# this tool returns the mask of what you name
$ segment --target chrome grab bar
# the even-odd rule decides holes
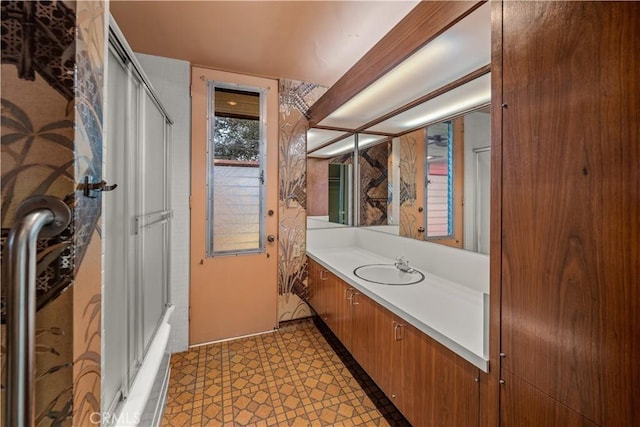
[[[19,207],[16,214],[16,221],[9,234],[7,242],[7,338],[7,381],[5,419],[5,426],[35,426],[35,344],[36,270],[37,240],[40,233],[44,237],[51,237],[57,235],[67,227],[71,219],[71,212],[67,205],[59,199],[49,196],[36,196],[25,200]]]

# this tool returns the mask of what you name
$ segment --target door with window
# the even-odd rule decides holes
[[[194,67],[192,71],[192,164],[191,219],[190,345],[194,345],[271,330],[277,326],[277,258],[278,114],[277,81]]]

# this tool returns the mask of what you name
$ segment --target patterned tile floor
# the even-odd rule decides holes
[[[310,319],[284,323],[278,332],[200,347],[171,356],[171,378],[163,426],[411,426],[407,422],[325,326]]]

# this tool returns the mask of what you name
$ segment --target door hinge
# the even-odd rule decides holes
[[[188,311],[188,320],[191,321],[191,306],[189,306]]]
[[[189,209],[193,208],[192,207],[192,197],[190,194],[189,199]]]

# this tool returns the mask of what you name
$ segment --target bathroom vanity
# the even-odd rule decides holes
[[[464,263],[477,274],[476,287],[467,286],[428,271],[444,257],[450,257],[452,248],[421,242],[413,242],[423,248],[416,252],[407,239],[361,228],[325,230],[309,230],[307,253],[309,260],[309,302],[320,318],[333,332],[363,368],[414,426],[430,425],[477,426],[480,418],[480,387],[488,371],[487,342],[488,296],[483,288],[488,284],[487,261],[485,255],[453,250],[457,255],[469,258]],[[424,274],[424,280],[410,285],[392,285],[369,282],[354,274],[354,269],[367,264],[393,265],[394,258],[387,255],[399,249],[409,260],[410,266]],[[449,259],[449,265],[454,267],[456,259]],[[452,277],[463,282],[468,279]]]

